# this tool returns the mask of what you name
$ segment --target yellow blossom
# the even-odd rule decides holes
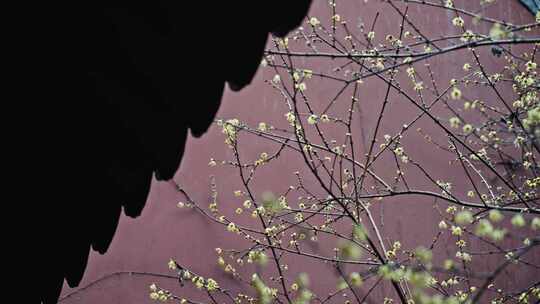
[[[498,222],[502,220],[504,216],[503,215],[499,210],[493,209],[492,211],[491,209],[488,215],[490,220],[494,222]]]
[[[450,125],[453,128],[458,128],[461,122],[461,120],[457,117],[452,117],[449,119]]]
[[[218,283],[213,279],[212,278],[208,278],[207,280],[206,289],[211,292],[212,291],[217,290],[219,287]]]
[[[151,300],[158,300],[159,298],[159,294],[156,292],[151,292],[150,295],[149,294]]]
[[[537,63],[530,61],[529,61],[524,65],[526,66],[526,70],[529,72],[535,70],[537,67]]]
[[[175,270],[177,267],[176,262],[172,259],[170,259],[168,263],[168,268],[172,270]]]
[[[452,21],[453,25],[457,27],[463,27],[464,25],[464,20],[460,17],[455,17]]]
[[[443,220],[439,222],[438,226],[440,229],[444,229],[448,228],[448,227],[445,221]]]
[[[471,212],[464,210],[466,211],[462,211],[456,214],[454,218],[455,222],[459,224],[469,224],[473,222],[473,217]]]
[[[232,222],[230,222],[227,226],[227,230],[230,232],[237,232],[239,231],[236,225]]]
[[[463,33],[461,38],[459,39],[463,42],[468,42],[474,39],[475,35],[472,31],[468,30]]]
[[[511,220],[512,225],[514,225],[516,227],[522,227],[526,225],[526,221],[525,220],[521,214],[517,214],[513,216]]]
[[[462,94],[460,89],[456,87],[454,87],[451,93],[451,98],[454,100],[459,100],[461,98]]]
[[[295,117],[294,113],[290,112],[287,112],[285,115],[288,122],[290,123],[294,123],[295,119]]]
[[[531,222],[531,229],[536,230],[540,230],[540,217],[535,217]]]
[[[461,227],[457,226],[453,226],[451,227],[452,233],[452,235],[460,236],[462,235],[462,231]]]
[[[318,116],[314,114],[311,114],[308,118],[307,120],[308,124],[312,125],[316,124],[318,120]]]

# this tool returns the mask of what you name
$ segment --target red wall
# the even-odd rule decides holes
[[[175,275],[168,270],[167,263],[172,257],[207,277],[213,277],[232,289],[237,284],[224,275],[216,263],[215,247],[229,248],[243,244],[241,237],[233,236],[218,225],[192,211],[176,208],[176,202],[185,200],[169,183],[155,181],[142,216],[136,219],[123,217],[110,249],[104,256],[92,252],[85,276],[79,288],[74,289],[64,288],[62,303],[150,303],[147,286],[152,282],[156,282],[182,296],[198,297],[199,293],[190,288],[179,289],[175,280],[138,274],[117,273],[133,271]],[[219,167],[209,168],[209,158],[224,159],[230,158],[231,152],[223,143],[224,138],[219,127],[213,126],[207,134],[200,139],[190,138],[181,167],[174,180],[188,191],[193,199],[206,206],[210,200],[210,175],[215,175],[218,186],[220,207],[224,209],[236,207],[232,191],[240,188],[239,180],[234,177],[234,170]],[[431,204],[432,200],[418,197],[405,200],[395,199],[385,202],[383,233],[402,240],[407,246],[428,245],[437,227],[438,217],[434,208],[425,208],[425,204]],[[274,73],[268,69],[259,72],[253,84],[239,93],[226,92],[218,116],[225,118],[236,117],[255,126],[260,121],[275,122],[284,120],[283,115],[286,111],[273,90],[263,83],[263,78],[270,79]],[[405,146],[437,174],[451,177],[456,189],[466,187],[466,181],[460,178],[459,168],[451,169],[434,151],[427,149],[421,137],[412,137],[405,142]],[[379,112],[385,88],[380,82],[368,81],[361,94],[361,118],[356,125],[370,135],[377,116],[369,114]],[[301,167],[297,158],[286,156],[271,166],[273,170],[267,170],[256,186],[256,190],[282,189],[295,178],[291,173]],[[412,5],[409,13],[426,31],[425,35],[455,34],[456,30],[450,26],[450,16],[433,15]],[[386,8],[377,1],[348,1],[347,9],[341,9],[341,14],[354,21],[359,15],[366,24],[370,24],[376,12]],[[490,11],[490,15],[518,23],[533,22],[533,17],[516,1],[502,0],[496,12]],[[394,95],[395,102],[387,114],[389,119],[380,134],[395,130],[416,113],[414,109]],[[313,271],[315,289],[333,288],[335,280],[324,281],[328,268],[307,263],[299,263],[291,266],[292,271],[309,269]],[[459,72],[463,62],[460,58],[445,56],[430,61],[436,74],[447,75]],[[314,103],[318,100],[327,100],[337,89],[314,79],[308,89]],[[377,33],[397,30],[399,18],[388,18],[384,11],[377,25]],[[516,276],[510,270],[507,281],[519,284],[540,277],[540,272]],[[242,146],[241,153],[255,155],[268,147],[254,144]],[[326,1],[315,0],[312,9],[317,16],[326,16]],[[325,64],[307,63],[315,70],[328,68]],[[419,124],[429,130],[430,124],[425,120]],[[448,83],[449,78],[439,77],[440,83]],[[540,252],[532,254],[540,263]],[[391,289],[378,291],[379,297]],[[385,165],[381,164],[377,169],[384,172]],[[309,178],[304,182],[315,184],[314,180]],[[186,104],[193,101],[185,99]]]

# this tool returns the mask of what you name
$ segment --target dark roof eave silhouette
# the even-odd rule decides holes
[[[250,83],[260,63],[269,32],[282,37],[301,23],[309,8],[311,0],[241,1],[163,1],[137,2],[103,1],[43,4],[18,14],[19,76],[14,76],[16,85],[22,88],[15,102],[25,116],[17,127],[21,161],[16,174],[33,181],[24,195],[31,202],[40,202],[31,205],[29,236],[36,264],[33,278],[39,303],[56,303],[65,279],[71,287],[77,286],[83,277],[90,248],[105,254],[113,238],[122,209],[127,216],[135,217],[141,214],[149,192],[152,177],[167,181],[173,177],[181,161],[188,130],[195,136],[201,136],[207,131],[219,107],[225,83],[237,91]]]

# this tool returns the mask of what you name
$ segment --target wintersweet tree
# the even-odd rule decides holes
[[[216,248],[216,265],[240,285],[230,286],[191,270],[193,265],[170,259],[171,276],[181,282],[176,290],[164,290],[152,283],[149,297],[158,301],[190,303],[538,303],[540,299],[540,205],[538,189],[540,185],[540,121],[538,61],[540,13],[524,23],[500,15],[508,1],[469,0],[333,1],[318,4],[303,26],[286,38],[272,40],[260,65],[281,115],[277,118],[262,117],[254,124],[241,117],[225,117],[216,122],[222,129],[228,159],[210,159],[208,166],[225,168],[228,174],[211,176],[211,203],[192,200],[189,189],[177,188],[186,198],[177,205],[185,212],[198,212],[211,222],[221,225],[231,238],[243,238],[245,247]],[[222,193],[217,190],[221,179],[237,179],[241,187]],[[183,288],[199,289],[206,301],[182,297]],[[277,180],[278,188],[265,187],[267,178]],[[247,150],[243,146],[261,147]]]

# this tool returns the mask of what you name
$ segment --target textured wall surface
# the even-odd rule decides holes
[[[186,200],[170,183],[155,182],[142,216],[136,219],[122,218],[114,240],[106,255],[92,253],[86,274],[79,288],[71,289],[64,287],[62,303],[150,303],[147,286],[153,281],[182,295],[196,295],[195,290],[178,288],[175,280],[150,276],[143,273],[175,274],[168,270],[167,263],[172,256],[183,264],[190,265],[194,271],[217,279],[228,287],[235,288],[237,283],[225,276],[216,264],[215,247],[230,248],[242,243],[241,237],[232,237],[223,228],[194,212],[177,208],[175,203]],[[219,127],[213,126],[207,134],[200,139],[190,139],[180,170],[176,174],[175,181],[188,191],[194,200],[206,206],[211,198],[209,175],[215,175],[218,186],[221,208],[233,208],[234,202],[232,191],[240,187],[239,180],[232,178],[235,171],[208,166],[209,158],[226,159],[231,153],[223,143],[223,136]],[[262,80],[273,75],[272,71],[261,71],[252,85],[239,93],[226,92],[218,117],[227,118],[236,117],[251,124],[261,121],[283,121],[284,109],[282,103],[277,103],[275,94]],[[419,197],[418,200],[401,202],[399,208],[386,208],[384,232],[402,239],[411,244],[425,244],[429,241],[437,224],[434,210],[422,208],[422,202],[430,201]],[[298,164],[295,159],[283,158],[268,171],[256,188],[260,190],[281,189],[294,177],[290,174]],[[368,114],[379,110],[381,97],[384,88],[369,84],[362,94],[361,111],[363,116],[357,127],[371,133],[376,117]],[[449,24],[450,16],[433,15],[419,10],[417,6],[411,6],[409,13],[417,21],[434,34],[457,34]],[[347,1],[348,9],[341,11],[351,20],[360,19],[369,24],[375,14],[384,8],[378,1]],[[517,1],[500,0],[499,11],[488,13],[516,23],[533,22],[533,16]],[[435,72],[443,74],[460,69],[453,57],[440,57],[432,62]],[[411,116],[413,112],[409,106],[394,106],[388,114],[395,119],[395,126],[387,125],[388,130],[401,126],[404,116]],[[436,170],[439,165],[437,155],[430,151],[417,150],[415,155],[422,155],[428,166]],[[336,89],[327,87],[322,82],[309,85],[321,99],[325,99]],[[378,24],[377,32],[383,32],[397,28],[397,18],[383,18]],[[327,1],[316,0],[312,8],[315,15],[325,10]],[[260,153],[262,147],[255,145],[242,147],[244,153]],[[531,273],[528,277],[512,277],[512,273],[508,273],[510,281],[531,281],[536,274]],[[313,267],[314,276],[323,278],[327,270],[322,267]],[[456,171],[454,183],[458,187],[465,184]],[[314,289],[325,288],[325,280],[316,280]],[[186,96],[184,103],[197,102],[197,96]],[[290,267],[298,270],[312,265],[299,263]],[[408,145],[414,148],[417,138]],[[540,253],[536,252],[536,259],[540,260]],[[314,70],[322,67],[313,66]],[[306,183],[315,182],[308,179]]]

